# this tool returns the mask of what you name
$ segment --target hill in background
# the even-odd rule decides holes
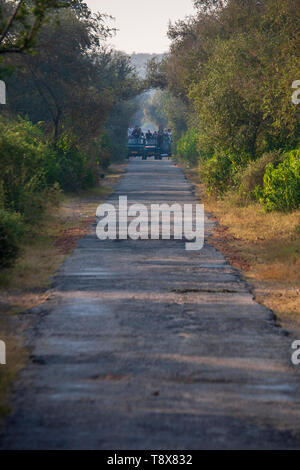
[[[131,56],[131,60],[138,74],[141,78],[145,78],[146,74],[146,70],[147,62],[154,57],[160,60],[164,57],[165,54],[160,54],[140,53],[133,53]]]

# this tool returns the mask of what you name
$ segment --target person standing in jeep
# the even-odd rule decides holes
[[[164,131],[163,126],[159,126],[157,141],[159,147],[162,147],[164,135]]]

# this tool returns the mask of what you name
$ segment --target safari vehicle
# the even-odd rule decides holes
[[[128,139],[127,146],[127,154],[128,158],[131,157],[136,157],[140,156],[144,158],[145,150],[145,142],[144,138],[140,137],[140,138],[133,137],[129,137]]]
[[[145,151],[144,158],[145,159],[150,156],[154,156],[156,160],[157,159],[161,159],[166,156],[170,157],[172,155],[171,146],[171,141],[169,137],[165,135],[163,141],[159,147],[159,145],[156,139],[152,139],[146,143],[145,147]]]
[[[146,142],[144,153],[144,159],[146,159],[148,157],[154,156],[155,158],[159,158],[160,156],[160,149],[157,143],[157,140],[155,139],[150,139],[150,140]]]
[[[172,154],[171,144],[171,140],[168,136],[164,136],[164,138],[160,148],[160,157],[168,156],[169,158]]]

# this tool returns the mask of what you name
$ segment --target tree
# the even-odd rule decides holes
[[[122,121],[116,119],[112,123],[112,116],[118,110],[123,112],[123,104],[142,91],[144,83],[138,79],[130,62],[130,58],[124,54],[112,50],[105,45],[105,40],[112,31],[105,24],[105,15],[98,14],[94,15],[89,10],[77,8],[55,11],[41,29],[34,54],[11,54],[2,64],[16,68],[14,74],[6,82],[11,91],[9,101],[8,110],[15,114],[29,117],[32,122],[42,124],[45,131],[51,133],[52,143],[55,149],[61,137],[65,135],[72,137],[73,145],[78,145],[87,152],[95,152],[95,142],[100,142],[103,134],[111,126],[109,132],[112,137],[126,132],[131,114],[127,114]],[[131,110],[130,105],[126,111]]]
[[[14,90],[10,98],[10,107],[14,112],[29,116],[33,122],[45,121],[51,123],[53,144],[56,145],[62,131],[69,130],[81,140],[87,140],[99,130],[104,124],[112,99],[110,90],[105,88],[105,83],[97,89],[97,85],[105,73],[105,66],[100,73],[99,55],[107,56],[107,53],[98,51],[97,57],[91,53],[99,47],[99,38],[101,34],[106,35],[108,30],[103,31],[101,20],[86,15],[82,18],[75,11],[69,10],[55,12],[41,29],[38,42],[35,49],[35,54],[23,55],[18,58],[12,57],[3,64],[18,66],[17,70],[8,83]],[[99,23],[98,35],[96,27]]]
[[[299,108],[291,104],[291,84],[297,77],[297,71],[300,67],[299,51],[300,47],[300,13],[297,0],[289,0],[282,2],[275,0],[230,0],[224,1],[200,0],[194,2],[198,10],[196,17],[175,23],[169,28],[169,35],[172,40],[171,53],[163,68],[170,92],[187,104],[189,111],[187,123],[192,121],[206,141],[209,147],[214,146],[230,152],[233,157],[239,159],[242,154],[253,160],[265,151],[282,146],[292,146],[296,144],[299,133]]]
[[[48,15],[55,9],[70,7],[72,1],[54,0],[28,0],[10,1],[0,0],[0,55],[15,53],[20,53],[32,48],[36,41],[39,32],[42,26],[46,22]]]

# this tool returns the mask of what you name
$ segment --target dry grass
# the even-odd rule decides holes
[[[254,292],[257,300],[273,310],[285,327],[300,332],[300,210],[288,214],[276,212],[266,214],[258,204],[252,204],[246,207],[242,207],[236,204],[234,198],[229,195],[223,200],[218,200],[208,197],[205,191],[205,187],[199,183],[197,170],[185,169],[186,173],[195,185],[196,193],[205,205],[206,211],[213,213],[218,222],[212,241],[227,257],[235,266],[242,270],[254,288]]]
[[[45,301],[50,294],[51,279],[66,258],[76,246],[77,241],[87,233],[90,224],[94,221],[97,207],[111,192],[114,184],[118,182],[124,171],[125,165],[113,165],[99,187],[78,194],[64,196],[59,207],[49,209],[46,215],[34,229],[24,238],[21,255],[13,268],[2,270],[0,274],[0,339],[6,341],[7,351],[7,364],[0,366],[0,419],[6,414],[9,409],[6,399],[8,391],[20,370],[27,361],[28,353],[22,345],[23,331],[27,325],[23,322],[16,321],[19,312],[32,308]]]
[[[65,196],[62,201],[59,208],[54,207],[47,211],[47,217],[44,217],[40,224],[32,229],[30,233],[25,236],[22,246],[22,252],[14,267],[11,269],[2,270],[0,277],[0,285],[7,288],[9,292],[15,289],[27,290],[34,289],[34,290],[48,288],[51,281],[50,276],[56,271],[63,261],[65,255],[68,251],[62,251],[59,247],[58,241],[60,237],[69,233],[71,238],[74,231],[78,230],[78,237],[85,235],[85,227],[90,224],[95,216],[97,206],[109,193],[109,188],[97,188],[97,193],[93,189],[89,197],[87,193],[75,196]],[[70,249],[75,247],[71,244]]]
[[[10,406],[7,400],[7,393],[11,386],[11,385],[26,362],[28,356],[28,352],[22,345],[22,338],[21,333],[14,331],[13,335],[10,331],[10,328],[5,320],[1,318],[0,322],[1,338],[6,344],[6,357],[7,365],[0,365],[0,419],[10,411]]]

